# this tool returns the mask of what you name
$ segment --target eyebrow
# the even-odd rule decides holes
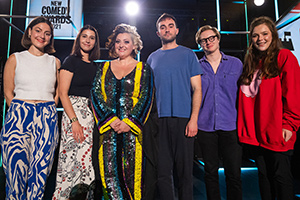
[[[200,38],[203,39],[207,39],[211,37],[218,36],[216,35],[211,35],[205,38]]]
[[[268,31],[263,31],[259,32],[253,32],[253,34],[268,33],[270,32]]]
[[[81,36],[86,35],[84,36],[88,36],[95,37],[95,35],[89,35],[85,33],[82,33]]]
[[[161,25],[160,26],[160,27],[173,25],[174,26],[176,25],[174,23],[170,23],[166,25],[165,24]]]
[[[38,29],[42,31],[43,29],[37,26],[36,29]],[[46,32],[52,33],[50,32],[52,31],[47,31],[49,30],[45,31]]]

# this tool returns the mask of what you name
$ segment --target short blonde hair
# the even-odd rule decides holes
[[[133,43],[136,48],[132,51],[131,55],[134,59],[138,53],[143,47],[143,43],[140,36],[137,31],[137,28],[134,26],[122,23],[122,24],[117,25],[113,31],[113,33],[108,37],[108,41],[106,44],[107,49],[108,48],[110,57],[115,58],[119,56],[117,54],[116,56],[115,48],[115,44],[117,36],[122,33],[129,33],[131,36]]]
[[[195,36],[196,43],[200,45],[201,36],[200,38],[200,36],[204,31],[211,30],[215,33],[218,39],[220,40],[221,38],[220,32],[218,31],[216,27],[213,27],[209,25],[204,25],[206,26],[202,26],[197,32]]]

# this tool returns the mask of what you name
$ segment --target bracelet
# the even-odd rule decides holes
[[[72,117],[74,118],[70,119],[71,123],[78,121],[78,118],[76,117]]]

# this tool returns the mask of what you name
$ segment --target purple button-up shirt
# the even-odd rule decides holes
[[[210,64],[207,60],[205,56],[199,60],[201,66],[203,70],[203,74],[201,78],[202,82],[202,94],[203,94],[201,107],[200,109],[198,121],[198,129],[209,132],[213,132],[219,130],[227,131],[231,131],[236,129],[237,114],[237,107],[238,80],[242,72],[243,66],[242,62],[238,58],[226,55],[221,51],[222,58],[216,73],[215,74]]]

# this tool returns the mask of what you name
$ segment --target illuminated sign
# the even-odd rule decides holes
[[[286,13],[276,22],[276,26],[278,30],[278,33],[284,47],[292,51],[297,58],[299,63],[300,59],[300,2],[299,0],[296,4],[289,9],[287,13]]]
[[[82,26],[82,7],[83,3],[82,0],[56,0],[58,1],[50,0],[28,0],[27,11],[27,15],[32,16],[44,16],[48,18],[52,22],[54,29],[54,35],[56,39],[72,39],[76,37],[78,31]],[[32,18],[28,18],[26,26],[29,23]]]

